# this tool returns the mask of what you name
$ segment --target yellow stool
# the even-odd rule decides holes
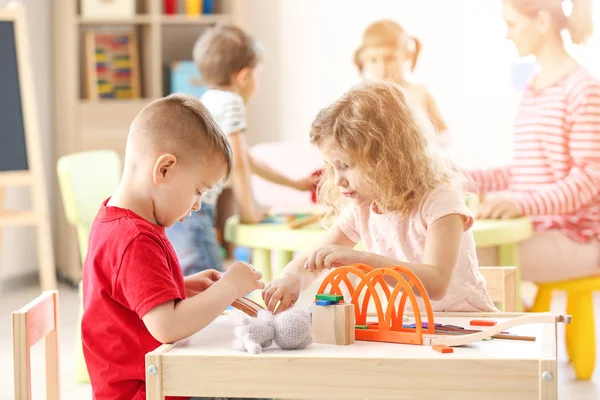
[[[593,299],[593,291],[600,291],[600,276],[586,278],[538,284],[538,291],[531,312],[546,312],[550,310],[552,291],[567,291],[567,314],[572,315],[572,323],[566,325],[566,347],[568,355],[574,367],[577,378],[583,380],[589,380],[593,374],[595,365],[595,329]]]

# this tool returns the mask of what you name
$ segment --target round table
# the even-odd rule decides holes
[[[294,252],[308,251],[318,245],[325,231],[321,226],[315,224],[298,229],[289,229],[286,224],[263,223],[255,224],[240,224],[237,215],[227,219],[224,235],[225,240],[236,245],[252,249],[252,261],[256,269],[262,271],[265,283],[277,277],[282,269],[292,260]],[[533,233],[532,226],[528,218],[519,218],[504,220],[476,220],[472,228],[477,248],[499,247],[498,262],[499,266],[517,266],[517,288],[520,286],[520,275],[518,263],[518,243],[528,239]],[[517,307],[521,306],[519,290],[517,290]],[[274,265],[271,264],[274,257]]]

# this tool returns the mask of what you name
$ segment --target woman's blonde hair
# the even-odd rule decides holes
[[[559,30],[567,29],[573,43],[578,44],[584,44],[593,33],[592,10],[592,0],[570,0],[572,7],[571,13],[567,16],[564,9],[564,5],[565,1],[561,0],[505,0],[516,10],[520,13],[527,16],[532,17],[541,11],[546,11],[550,14]]]
[[[362,50],[368,47],[374,47],[387,46],[395,48],[405,48],[409,49],[411,62],[410,66],[412,71],[416,66],[422,45],[420,41],[413,36],[408,34],[399,24],[391,20],[382,20],[373,23],[367,27],[363,34],[362,42],[359,48],[355,51],[354,58],[354,62],[361,74],[363,69]]]
[[[347,156],[358,169],[366,183],[379,196],[376,202],[381,212],[407,213],[416,207],[439,184],[450,183],[462,191],[463,176],[439,154],[433,126],[422,111],[409,105],[401,87],[391,82],[375,81],[366,81],[355,86],[334,103],[320,111],[312,125],[310,136],[311,142],[325,151],[332,145]],[[318,189],[320,199],[330,206],[327,222],[331,222],[343,207],[341,194],[334,181],[334,172],[332,166],[326,165]]]

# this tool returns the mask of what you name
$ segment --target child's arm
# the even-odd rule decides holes
[[[142,317],[143,322],[155,339],[162,343],[172,343],[190,336],[201,330],[213,321],[229,306],[237,299],[257,289],[261,289],[265,286],[260,280],[263,275],[245,263],[238,262],[231,265],[221,278],[207,289],[192,297],[178,302],[171,300],[153,308]]]
[[[321,275],[321,271],[310,271],[304,268],[311,252],[301,256],[291,261],[282,271],[279,278],[267,284],[262,294],[265,303],[270,311],[274,312],[277,306],[277,312],[283,311],[291,306],[297,299],[301,291],[307,288]],[[344,234],[340,228],[336,225],[329,229],[323,239],[321,246],[331,246],[335,245],[350,249],[357,245]],[[280,303],[278,308],[277,303]]]
[[[232,149],[234,166],[232,179],[234,196],[240,207],[240,223],[256,223],[260,221],[254,206],[250,178],[251,167],[246,147],[245,134],[241,131],[230,133],[229,137]]]
[[[448,128],[440,112],[436,102],[430,92],[426,90],[425,96],[425,100],[427,113],[430,119],[440,134],[444,134]]]
[[[291,179],[265,164],[256,159],[250,154],[248,155],[251,171],[262,178],[274,183],[292,188],[302,191],[310,190],[312,188],[314,179],[310,177],[298,180]]]
[[[313,273],[326,269],[357,263],[363,263],[375,268],[380,268],[397,265],[405,267],[412,271],[422,282],[431,300],[439,300],[444,297],[449,286],[453,272],[457,264],[459,250],[464,229],[464,221],[462,216],[457,214],[451,214],[438,219],[430,225],[427,232],[423,258],[423,264],[408,263],[372,253],[356,251],[352,249],[329,246],[322,248],[311,255],[307,262],[307,269]],[[392,278],[388,283],[396,284]]]

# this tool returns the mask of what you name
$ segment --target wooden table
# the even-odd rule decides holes
[[[232,347],[232,328],[225,316],[221,316],[204,330],[188,339],[172,345],[164,345],[146,355],[147,400],[162,399],[166,396],[243,397],[254,397],[286,399],[326,398],[347,400],[420,398],[425,399],[557,399],[557,323],[539,323],[519,326],[509,329],[510,333],[537,337],[535,342],[493,339],[455,348],[453,354],[441,354],[425,346],[358,341],[348,346],[313,344],[307,349],[291,351],[281,350],[275,345],[256,355],[235,351]],[[435,313],[435,322],[465,326],[473,319],[492,318],[499,323],[508,318],[523,314]]]

